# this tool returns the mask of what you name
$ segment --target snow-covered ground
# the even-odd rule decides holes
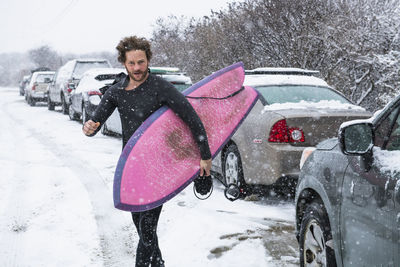
[[[117,210],[113,207],[112,194],[113,173],[121,150],[121,139],[104,136],[100,133],[91,139],[83,135],[80,122],[71,121],[59,111],[48,111],[44,103],[31,108],[18,93],[18,88],[0,88],[0,266],[134,266],[135,251],[138,238],[129,213]],[[221,186],[215,183],[215,191],[209,199],[201,201],[194,196],[192,185],[164,205],[158,228],[160,246],[167,266],[176,267],[227,266],[231,267],[290,266],[298,266],[298,249],[294,234],[294,206],[292,202],[276,199],[230,202],[224,198]]]

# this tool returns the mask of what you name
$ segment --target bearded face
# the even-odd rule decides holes
[[[141,50],[133,50],[126,52],[126,60],[124,64],[125,67],[129,76],[133,81],[141,83],[142,82],[147,78],[148,74],[148,69],[149,63],[146,56],[145,51]]]

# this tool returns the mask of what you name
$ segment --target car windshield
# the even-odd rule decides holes
[[[54,75],[52,74],[41,74],[37,76],[36,81],[37,82],[42,83],[46,82],[44,83],[50,83],[52,80]]]
[[[94,68],[109,68],[110,66],[107,61],[102,61],[94,62],[96,61],[91,61],[89,62],[77,62],[73,74],[73,78],[76,79],[81,79],[82,75],[88,70]]]
[[[335,100],[341,103],[346,104],[352,103],[345,98],[331,89],[324,87],[301,85],[283,85],[281,86],[257,86],[256,88],[261,94],[264,98],[268,104],[283,103],[298,103],[302,101],[309,102],[314,102],[316,103],[325,100]]]

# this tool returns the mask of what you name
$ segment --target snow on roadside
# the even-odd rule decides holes
[[[0,125],[7,126],[6,131],[0,131],[0,140],[1,144],[0,157],[0,200],[1,204],[0,215],[0,266],[102,266],[102,259],[99,255],[100,250],[96,224],[87,193],[77,177],[71,173],[67,167],[49,151],[45,150],[38,141],[22,130],[20,125],[2,112],[3,116],[0,116]],[[4,102],[0,104],[4,106]]]
[[[29,107],[19,95],[16,88],[10,89],[0,88],[0,112],[6,116],[0,116],[0,125],[7,125],[6,131],[0,131],[0,242],[0,266],[133,266],[137,237],[129,213],[117,210],[112,207],[112,191],[113,175],[121,149],[121,140],[99,134],[91,138],[85,137],[81,131],[79,122],[69,120],[68,116],[61,115],[58,110],[50,112],[45,106]],[[292,256],[276,252],[283,260],[274,258],[265,246],[265,236],[271,233],[272,229],[270,222],[275,220],[294,225],[294,209],[292,203],[268,205],[243,201],[230,202],[224,198],[220,187],[217,183],[215,191],[209,199],[202,201],[194,198],[192,184],[164,205],[159,224],[159,241],[167,266],[213,266],[297,266],[286,262],[296,262],[296,259],[287,261]]]

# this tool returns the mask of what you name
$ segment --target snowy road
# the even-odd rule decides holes
[[[17,88],[0,88],[0,266],[133,266],[137,237],[129,213],[114,209],[112,201],[112,190],[113,174],[121,149],[121,139],[99,135],[91,138],[83,136],[80,122],[71,121],[59,111],[50,112],[44,104],[31,107],[26,104],[23,97],[19,96]],[[255,202],[243,201],[229,202],[224,197],[220,187],[216,184],[216,190],[207,201],[199,201],[193,194],[191,185],[176,197],[164,205],[159,224],[160,246],[167,266],[175,267],[186,266],[200,267],[207,266],[298,266],[298,249],[294,234],[294,203],[275,200],[264,200]]]

